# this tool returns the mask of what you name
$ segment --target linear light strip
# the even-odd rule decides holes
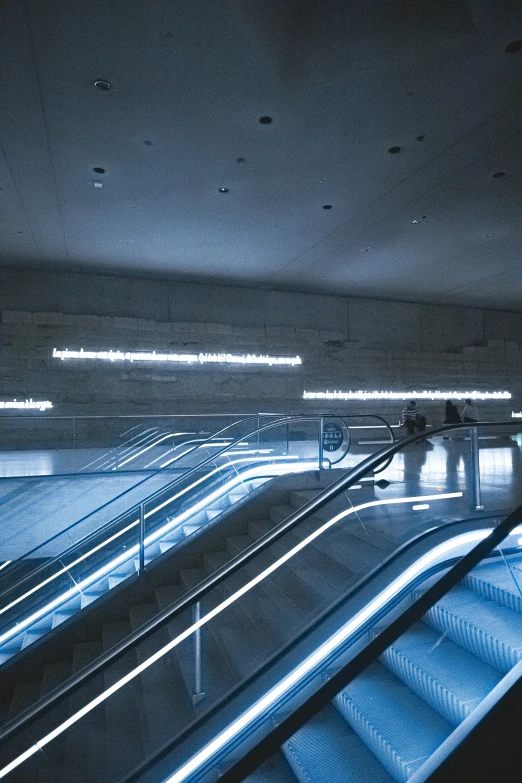
[[[160,438],[147,446],[143,448],[135,454],[133,454],[124,461],[119,463],[120,468],[143,454],[154,446],[157,446],[165,440],[168,440],[168,438],[174,438],[180,435],[192,435],[192,432],[170,432],[166,435],[164,435]],[[130,447],[135,449],[135,446]],[[114,467],[113,470],[117,470]]]
[[[463,492],[370,501],[348,509],[338,514],[324,524],[263,571],[192,625],[123,677],[92,700],[28,749],[0,771],[0,778],[4,777],[35,753],[56,738],[119,690],[138,676],[186,639],[194,632],[205,625],[274,572],[310,543],[340,520],[369,507],[401,504],[429,500],[439,500],[462,497]],[[230,727],[194,758],[198,759],[195,765],[193,759],[176,774],[183,776],[171,778],[170,783],[182,780],[208,758],[241,728],[234,731]],[[261,702],[245,714],[250,714]],[[368,606],[376,605],[376,598]],[[390,592],[389,588],[379,596]],[[226,738],[219,744],[220,738]],[[237,721],[231,726],[239,725]],[[239,719],[245,721],[245,716]]]
[[[53,408],[53,403],[50,401],[35,401],[31,398],[21,401],[15,400],[5,401],[0,401],[0,409],[21,409],[26,410],[28,409],[33,410],[37,409],[41,412]]]
[[[162,442],[172,437],[183,435],[189,435],[192,433],[179,432],[166,434],[156,441],[140,450],[136,454],[132,455],[127,459],[118,465],[118,469],[140,456],[155,446],[159,445]],[[113,468],[114,471],[117,468]]]
[[[139,553],[139,545],[137,544],[59,596],[0,636],[0,645],[17,635],[33,623],[73,597],[79,594],[120,566],[129,561]],[[144,540],[144,547],[146,548],[190,518],[223,495],[229,492],[238,485],[256,477],[261,469],[260,465],[236,476],[230,481],[169,522]],[[138,518],[117,533],[31,589],[0,610],[0,615],[7,611],[57,578],[132,528],[140,524]],[[203,481],[216,473],[218,468],[189,487],[145,514],[147,518]],[[309,463],[299,463],[299,471],[310,469]],[[259,460],[292,459],[283,457],[260,458]],[[279,466],[273,465],[271,472],[296,472],[294,471],[278,471]],[[249,459],[231,461],[231,465],[242,462],[250,462]]]
[[[348,391],[327,391],[313,392],[303,391],[303,399],[318,400],[370,400],[374,399],[381,400],[407,400],[411,399],[442,400],[450,399],[463,400],[468,398],[476,400],[506,400],[512,397],[511,392],[503,391],[484,392],[478,391],[431,391],[427,390],[421,391],[368,391],[364,390]]]
[[[78,360],[97,360],[113,362],[125,361],[136,362],[155,362],[191,364],[229,364],[252,365],[285,366],[295,366],[303,364],[300,356],[273,356],[265,354],[232,354],[227,352],[213,353],[203,352],[191,354],[185,353],[165,353],[153,351],[125,352],[117,350],[87,351],[82,350],[76,351],[67,349],[61,350],[54,348],[52,356],[63,360],[73,359]]]

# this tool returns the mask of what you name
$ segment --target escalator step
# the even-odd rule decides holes
[[[508,672],[522,657],[522,616],[513,610],[482,597],[478,596],[476,592],[462,585],[457,585],[426,613],[425,619],[431,626],[444,633],[455,642],[501,672]]]
[[[463,581],[465,585],[474,590],[483,596],[522,614],[522,570],[519,565],[508,560],[509,568],[504,561],[498,561],[481,564],[468,574]]]
[[[393,783],[393,779],[357,735],[330,705],[305,725],[284,744],[282,750],[299,783]]]
[[[376,661],[339,693],[334,702],[336,707],[385,768],[399,781],[406,781],[451,733],[453,727],[380,663]]]
[[[500,673],[444,636],[422,623],[416,623],[387,649],[381,657],[381,661],[401,680],[452,724],[457,725],[469,715],[474,708],[491,690],[497,684],[501,677]]]

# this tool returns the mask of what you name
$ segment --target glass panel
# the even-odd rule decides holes
[[[110,667],[100,677],[75,692],[70,702],[54,709],[30,729],[30,741],[44,746],[51,777],[68,756],[87,754],[86,765],[103,766],[107,783],[130,774],[136,765],[155,755],[167,740],[174,755],[165,757],[171,771],[192,755],[196,747],[228,725],[290,673],[336,633],[339,646],[324,649],[307,675],[321,677],[324,667],[342,663],[341,655],[352,655],[391,614],[398,611],[486,534],[497,523],[498,501],[493,497],[492,507],[478,513],[469,441],[457,441],[454,449],[443,440],[404,446],[385,473],[355,486],[325,504],[225,580]],[[265,515],[249,516],[241,533],[232,532],[201,553],[200,560],[157,587],[155,605],[131,607],[126,628],[117,627],[90,653],[97,655],[103,642],[110,647],[117,635],[139,625],[147,611],[149,617],[197,585],[288,516],[288,508],[265,507]],[[497,560],[506,580],[510,571],[505,562],[518,551],[520,533],[516,532]],[[153,534],[162,522],[151,514],[148,534]],[[61,726],[58,735],[47,743],[44,732]],[[62,726],[63,715],[74,714],[78,719],[69,726]],[[516,484],[510,484],[511,499],[520,501]],[[285,438],[270,436],[281,452]],[[226,477],[238,469],[227,460]],[[66,564],[68,574],[80,578],[70,563]],[[218,458],[211,462],[223,481]],[[89,779],[82,769],[72,779]],[[307,494],[296,501],[298,505],[310,498]],[[314,440],[300,435],[300,443]]]

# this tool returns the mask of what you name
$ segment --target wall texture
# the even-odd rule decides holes
[[[0,399],[29,397],[53,400],[54,414],[261,411],[300,412],[315,410],[380,412],[397,419],[401,403],[316,403],[302,400],[303,390],[346,389],[507,389],[515,395],[512,403],[483,404],[482,410],[495,418],[509,417],[512,409],[520,410],[522,390],[522,315],[507,312],[218,286],[69,273],[2,269],[0,273],[0,336],[1,358]],[[98,361],[64,362],[52,357],[52,348],[180,351],[184,352],[217,351],[302,355],[301,367],[253,367],[114,364]],[[434,418],[443,406],[429,403]]]

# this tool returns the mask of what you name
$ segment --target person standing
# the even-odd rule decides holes
[[[457,424],[463,422],[459,414],[457,407],[450,400],[446,400],[445,405],[445,415],[444,424]]]
[[[461,417],[463,422],[468,423],[476,423],[478,420],[477,408],[473,403],[472,399],[469,398],[465,400],[465,405],[462,411]]]

